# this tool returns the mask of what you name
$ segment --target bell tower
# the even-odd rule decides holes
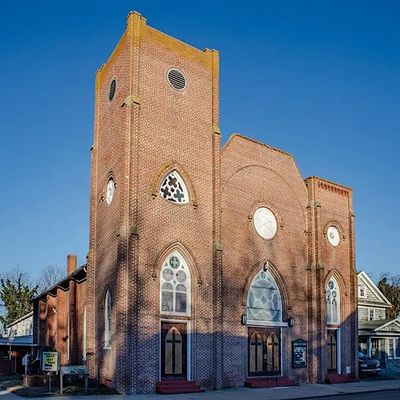
[[[220,212],[220,144],[218,91],[219,83],[219,53],[214,50],[199,50],[148,26],[146,19],[136,12],[128,14],[126,30],[107,61],[96,73],[94,135],[91,164],[90,227],[88,266],[88,295],[87,299],[88,327],[87,359],[91,376],[123,393],[152,392],[161,374],[163,349],[160,345],[160,327],[163,321],[178,320],[188,333],[186,379],[208,382],[215,388],[222,386],[222,377],[212,372],[221,361],[221,269],[219,216]],[[166,307],[161,287],[161,272],[166,258],[172,255],[182,256],[191,280],[183,316],[182,307]],[[208,342],[203,352],[197,352],[192,340]]]

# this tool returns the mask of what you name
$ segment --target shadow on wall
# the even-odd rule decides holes
[[[126,271],[122,274],[121,270],[126,267],[120,254],[119,276],[115,281],[120,282],[121,277],[127,277],[131,292],[139,294],[142,304],[140,310],[136,309],[136,303],[132,297],[128,303],[127,313],[123,312],[125,306],[114,302],[112,341],[112,350],[115,355],[115,365],[110,365],[99,358],[98,370],[100,382],[108,384],[124,393],[126,387],[127,392],[148,393],[154,392],[156,382],[160,380],[161,349],[160,322],[162,318],[159,313],[159,297],[151,298],[150,294],[152,285],[158,286],[160,277],[153,278],[150,271],[145,277]],[[307,309],[303,306],[301,312],[292,308],[290,299],[284,302],[283,318],[285,322],[291,316],[295,319],[294,327],[282,327],[282,375],[295,380],[308,381],[316,372],[318,377],[311,381],[325,381],[328,358],[326,339],[326,323],[319,332],[314,332],[315,343],[310,343],[307,333]],[[238,282],[232,277],[227,276],[224,282],[224,300],[229,300],[233,308],[238,311],[234,320],[227,321],[226,326],[236,326],[235,334],[227,333],[223,334],[223,378],[224,386],[239,387],[243,385],[248,373],[248,327],[241,325],[241,316],[245,309],[241,293],[238,289]],[[189,335],[188,369],[191,373],[190,378],[206,389],[212,389],[215,375],[214,366],[215,359],[213,349],[220,333],[205,333],[198,330]],[[356,311],[338,326],[341,333],[338,339],[341,343],[336,346],[337,355],[336,360],[343,375],[358,376],[358,365],[356,359],[356,347],[352,350],[353,332],[352,327],[357,318]],[[314,366],[314,370],[300,369],[292,369],[291,342],[296,339],[308,340],[308,367]],[[308,297],[307,288],[304,284],[305,278],[300,279],[300,275],[305,276],[298,271],[299,277],[291,287],[290,297],[294,295],[306,301]],[[208,320],[211,326],[211,315],[201,315],[197,313],[191,318],[183,318],[175,317],[174,320],[188,323],[196,326],[199,320]],[[119,343],[119,334],[127,330],[127,342]],[[140,314],[140,328],[137,333],[134,328]],[[104,320],[97,321],[104,333]],[[122,295],[119,301],[123,302],[125,299]]]

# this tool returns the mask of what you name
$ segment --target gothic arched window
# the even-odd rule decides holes
[[[163,180],[160,189],[160,195],[165,199],[171,202],[179,204],[184,204],[189,202],[189,196],[187,188],[182,178],[179,173],[175,169],[166,175]]]
[[[337,283],[335,279],[331,277],[328,282],[326,290],[326,294],[327,316],[327,324],[336,324],[340,323],[340,291]]]
[[[87,346],[87,310],[85,305],[83,315],[83,326],[82,345],[82,358],[85,362],[86,358]]]
[[[112,317],[112,300],[110,290],[107,290],[106,293],[104,301],[104,348],[110,348],[111,346],[111,329],[112,323],[111,325]]]
[[[171,313],[186,314],[190,314],[189,304],[190,300],[190,274],[185,261],[181,255],[178,252],[174,252],[168,256],[163,265],[161,272],[161,312],[171,314]]]
[[[277,285],[273,277],[269,271],[261,270],[255,277],[252,282],[248,293],[247,302],[247,322],[265,325],[271,322],[282,322],[282,305],[280,293]]]

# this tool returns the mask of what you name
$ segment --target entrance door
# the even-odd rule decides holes
[[[328,328],[327,333],[327,366],[328,372],[337,372],[337,330],[329,330]]]
[[[161,377],[163,380],[174,379],[187,379],[187,325],[184,323],[172,323],[162,322],[161,327]]]
[[[249,376],[263,376],[280,375],[281,371],[280,358],[281,351],[280,332],[279,328],[248,328],[248,371]]]

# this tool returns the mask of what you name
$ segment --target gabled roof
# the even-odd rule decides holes
[[[365,271],[362,271],[358,273],[358,279],[362,279],[361,280],[375,295],[380,301],[381,299],[382,305],[383,305],[387,307],[392,307],[392,305],[390,302],[384,295],[370,278]],[[369,300],[359,298],[358,300],[359,304],[360,302],[367,303],[368,301]]]
[[[384,320],[360,321],[359,322],[359,331],[364,331],[364,333],[389,333],[400,334],[400,318],[389,320],[388,319]]]
[[[388,321],[381,326],[375,329],[375,331],[388,330],[400,331],[400,321],[397,317],[396,319]],[[394,329],[389,329],[391,328],[396,328]]]
[[[9,328],[14,325],[24,320],[32,317],[33,315],[33,311],[32,311],[28,313],[6,325],[6,328]]]

